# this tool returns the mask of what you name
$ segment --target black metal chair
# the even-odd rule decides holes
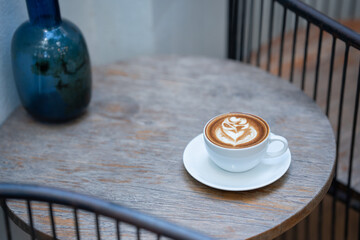
[[[1,183],[0,186],[0,200],[1,206],[4,212],[5,233],[0,233],[0,235],[7,236],[8,240],[13,239],[10,228],[10,221],[15,216],[8,206],[8,203],[15,199],[25,200],[28,222],[26,225],[28,233],[32,239],[58,239],[57,227],[54,215],[54,208],[60,206],[65,206],[71,208],[74,225],[73,227],[76,231],[76,239],[79,240],[80,238],[81,227],[79,223],[79,211],[86,211],[94,217],[94,236],[98,239],[102,239],[101,232],[101,223],[100,217],[106,217],[113,221],[115,231],[112,239],[121,239],[121,229],[120,225],[125,224],[133,226],[135,229],[133,239],[142,239],[142,232],[147,231],[155,234],[153,239],[164,237],[174,239],[210,239],[210,238],[193,231],[167,222],[138,212],[112,203],[84,195],[52,188],[30,185]],[[47,205],[50,221],[51,236],[40,232],[35,229],[35,219],[33,215],[33,208],[32,203],[36,201]]]
[[[280,77],[286,78],[294,84],[296,76],[300,78],[298,84],[324,111],[331,121],[337,139],[337,155],[334,179],[328,194],[332,197],[331,210],[331,226],[328,230],[324,228],[324,212],[323,201],[318,208],[317,229],[316,238],[322,239],[325,231],[331,231],[328,235],[332,239],[339,235],[336,225],[338,202],[343,203],[345,207],[345,221],[340,221],[343,225],[340,239],[349,239],[349,216],[350,208],[358,212],[357,228],[360,229],[360,197],[359,189],[354,188],[354,165],[360,162],[360,152],[355,156],[355,150],[359,148],[360,139],[358,117],[360,82],[360,34],[344,26],[302,2],[298,0],[273,0],[269,1],[259,0],[229,0],[228,27],[228,58],[252,64]],[[309,229],[310,221],[308,217],[305,221],[305,239],[310,239]],[[296,65],[300,62],[296,58],[300,48],[302,55],[302,65],[296,73]],[[303,26],[305,30],[304,42],[299,40],[299,32]],[[335,78],[335,70],[341,63],[341,77]],[[349,62],[353,63],[356,62],[354,72],[348,72]],[[324,61],[324,54],[330,53],[330,62]],[[284,61],[285,47],[286,43],[289,57]],[[332,45],[328,52],[322,52],[322,48]],[[310,42],[315,42],[314,50],[309,50]],[[308,72],[311,67],[315,70],[312,76]],[[317,30],[318,34],[311,34],[311,28]],[[316,56],[316,60],[309,59],[309,54]],[[279,48],[275,53],[274,49],[275,42]],[[360,240],[360,230],[356,232]],[[284,42],[290,36],[291,41]],[[319,71],[325,67],[327,71]],[[338,51],[344,51],[340,56]],[[337,95],[333,92],[339,89]],[[286,69],[288,74],[283,74]],[[291,239],[297,239],[296,235]],[[324,39],[325,34],[328,38]]]

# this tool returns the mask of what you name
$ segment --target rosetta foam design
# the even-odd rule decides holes
[[[246,118],[229,117],[224,119],[222,123],[222,124],[217,127],[215,131],[215,135],[218,141],[219,141],[225,144],[229,144],[235,146],[237,146],[241,144],[247,143],[251,141],[257,136],[257,132],[255,128],[249,124]]]
[[[262,119],[256,116],[250,114],[236,113],[229,113],[217,117],[210,121],[206,127],[205,132],[208,139],[215,144],[222,147],[231,148],[243,148],[252,146],[257,144],[263,141],[267,137],[269,132],[269,128],[266,122]]]

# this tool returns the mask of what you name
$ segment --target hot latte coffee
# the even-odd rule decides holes
[[[218,116],[213,119],[206,125],[205,130],[206,137],[213,143],[221,147],[237,149],[250,147],[259,144],[267,138],[269,134],[269,126],[264,120],[259,117],[250,114],[240,113],[229,113]]]

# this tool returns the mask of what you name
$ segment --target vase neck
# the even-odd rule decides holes
[[[60,24],[61,22],[61,18],[58,0],[26,0],[29,17],[31,23],[34,24],[45,27],[52,27]]]

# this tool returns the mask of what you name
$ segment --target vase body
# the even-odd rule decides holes
[[[80,31],[75,25],[68,21],[61,19],[57,0],[27,0],[27,5],[30,20],[20,25],[15,32],[12,41],[11,52],[14,77],[19,95],[22,103],[27,112],[36,118],[45,121],[53,121],[58,122],[70,120],[80,115],[84,112],[90,101],[91,95],[91,72],[90,59],[85,41]]]

